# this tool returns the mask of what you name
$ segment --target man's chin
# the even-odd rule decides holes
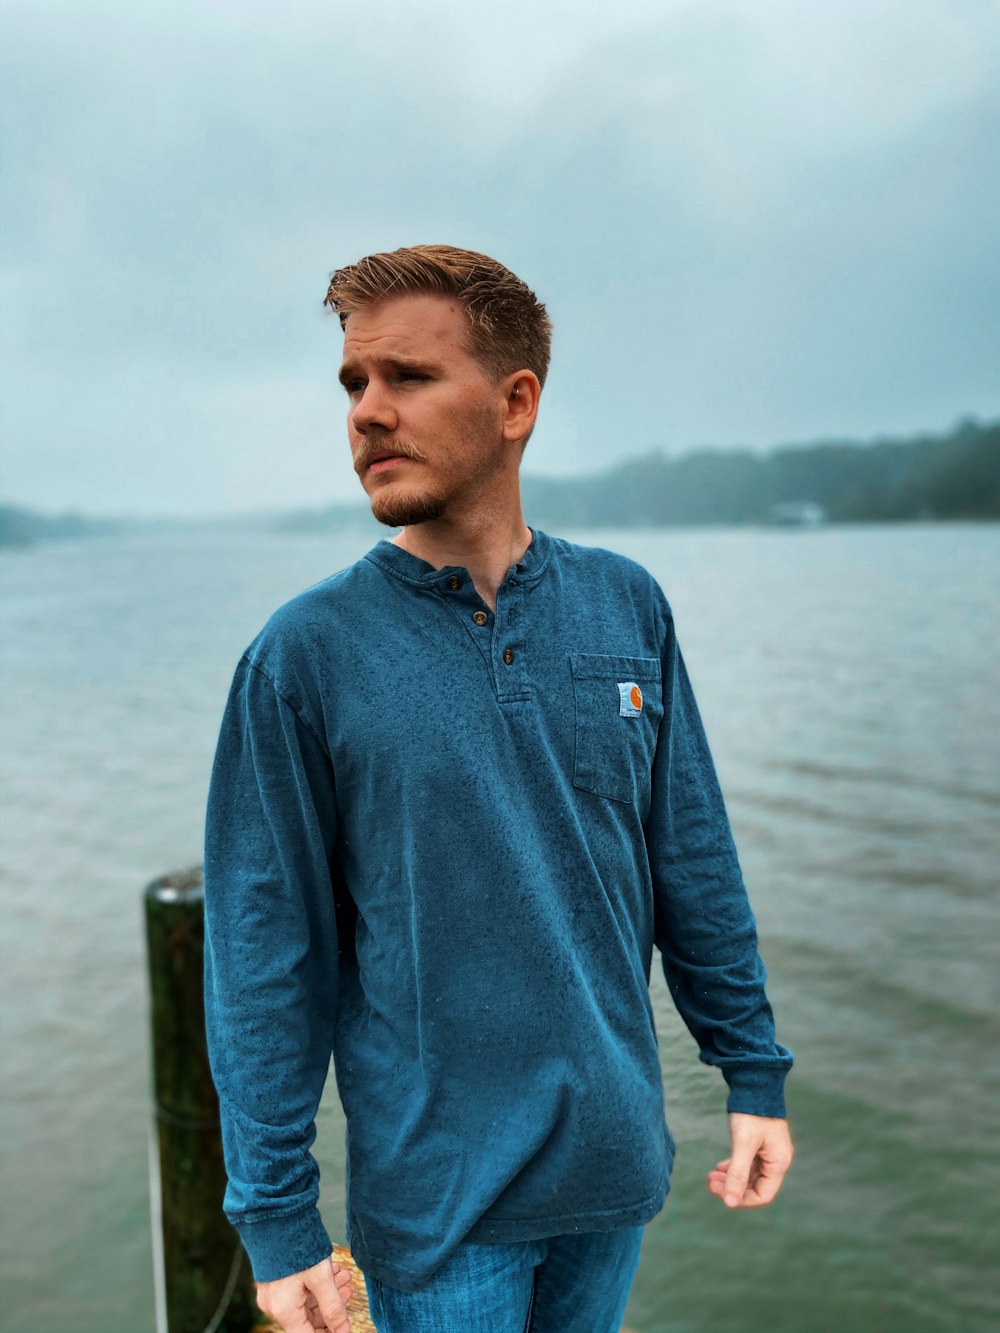
[[[371,498],[372,512],[377,521],[389,527],[406,527],[436,520],[444,515],[447,505],[445,497],[438,495],[386,494],[377,494]]]

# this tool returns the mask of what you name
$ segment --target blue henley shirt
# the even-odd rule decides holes
[[[229,1177],[225,1208],[263,1281],[317,1264],[332,1248],[319,1214],[314,1120],[331,1058],[348,1123],[348,1241],[361,1268],[392,1287],[417,1290],[463,1239],[506,1241],[643,1224],[663,1207],[672,1160],[648,985],[653,945],[659,949],[671,993],[705,1060],[723,1070],[730,1110],[780,1117],[790,1053],[776,1043],[752,917],[716,776],[663,593],[646,570],[624,557],[535,533],[499,590],[494,614],[462,567],[435,568],[389,542],[279,608],[239,662],[226,710],[211,780],[205,850],[207,1026]]]

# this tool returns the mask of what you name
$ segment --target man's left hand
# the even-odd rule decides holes
[[[707,1177],[708,1190],[731,1208],[760,1207],[771,1203],[777,1194],[792,1160],[793,1149],[787,1120],[732,1112],[729,1116],[731,1156],[719,1162]]]

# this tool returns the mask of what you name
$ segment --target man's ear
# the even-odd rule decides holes
[[[504,438],[512,442],[523,442],[533,427],[537,417],[541,388],[537,375],[526,369],[509,374],[503,381],[504,399],[502,431]]]

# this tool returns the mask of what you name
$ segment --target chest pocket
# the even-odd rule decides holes
[[[573,654],[570,659],[575,705],[574,786],[620,802],[636,804],[643,813],[648,808],[652,763],[663,710],[660,660],[653,658],[591,654]]]

